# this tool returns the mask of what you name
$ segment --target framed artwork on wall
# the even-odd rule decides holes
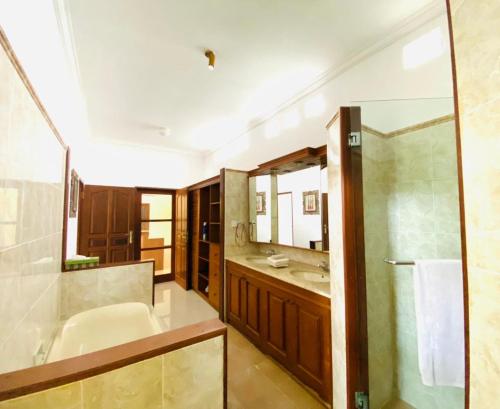
[[[72,168],[71,175],[70,195],[69,214],[69,218],[75,218],[77,214],[78,208],[79,190],[79,186],[80,180],[78,175],[76,171]]]
[[[303,192],[303,215],[316,215],[320,213],[319,204],[319,190],[315,190],[313,191],[309,191]]]
[[[266,215],[266,192],[257,192],[256,195],[256,214],[259,215]]]

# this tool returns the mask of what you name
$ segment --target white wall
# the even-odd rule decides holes
[[[260,164],[277,157],[308,146],[316,147],[325,144],[327,139],[325,126],[340,105],[354,105],[353,101],[419,98],[452,97],[451,69],[449,53],[447,20],[443,9],[443,15],[428,22],[377,53],[366,58],[329,82],[307,97],[297,102],[261,125],[210,155],[207,159],[205,174],[209,176],[222,167],[250,170]],[[445,50],[441,56],[415,69],[405,70],[403,66],[402,51],[406,44],[435,28],[439,26],[444,37]],[[324,111],[308,119],[305,115],[305,104],[316,99],[324,102]],[[290,121],[295,114],[299,117],[297,126],[276,132],[285,121]]]

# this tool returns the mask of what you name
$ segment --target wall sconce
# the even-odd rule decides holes
[[[205,53],[205,55],[208,59],[209,62],[208,67],[209,70],[212,71],[214,70],[215,60],[215,55],[213,51],[209,50],[208,49]]]

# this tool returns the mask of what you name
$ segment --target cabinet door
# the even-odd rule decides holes
[[[227,290],[227,302],[228,306],[227,317],[229,323],[241,330],[245,329],[244,328],[244,285],[245,281],[242,275],[228,269],[227,279],[228,277]]]
[[[244,313],[244,319],[243,321],[246,335],[260,345],[262,328],[261,305],[261,289],[258,281],[247,277],[243,283],[245,296],[244,299],[245,304]]]
[[[328,307],[323,307],[304,301],[294,300],[293,303],[297,308],[297,347],[295,357],[294,371],[299,378],[308,385],[319,392],[324,399],[329,400],[331,393],[331,356],[330,315]]]
[[[264,304],[265,324],[262,332],[263,344],[264,350],[284,365],[289,367],[293,362],[293,352],[296,348],[297,337],[296,334],[296,306],[291,303],[286,293],[269,286],[265,293],[265,299]]]

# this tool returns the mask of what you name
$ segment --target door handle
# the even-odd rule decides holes
[[[132,244],[133,242],[133,230],[130,230],[129,233],[129,244]]]

